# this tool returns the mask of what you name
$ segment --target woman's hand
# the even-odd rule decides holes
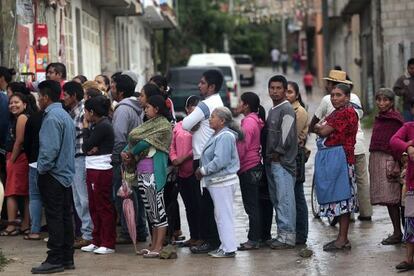
[[[87,155],[93,155],[97,153],[98,151],[98,147],[94,147],[89,151],[88,150]]]
[[[201,180],[203,176],[199,167],[195,172],[195,175],[197,180]]]
[[[125,164],[126,165],[130,164],[133,159],[133,155],[131,153],[127,152],[121,152],[121,156],[122,160]]]

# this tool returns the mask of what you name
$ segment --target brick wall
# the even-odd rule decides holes
[[[414,57],[414,0],[381,0],[381,21],[383,38],[384,46],[383,44],[385,85],[391,87],[399,76],[404,73],[407,61],[410,57]]]

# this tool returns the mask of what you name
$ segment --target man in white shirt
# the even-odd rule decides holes
[[[366,150],[364,144],[364,134],[362,130],[360,121],[363,116],[363,112],[361,102],[357,94],[351,93],[350,101],[358,115],[359,120],[354,153],[356,161],[355,168],[357,187],[357,193],[359,204],[360,215],[358,217],[359,220],[364,221],[370,221],[372,214],[372,207],[370,201],[370,194],[368,177],[366,156],[365,154]],[[330,99],[330,93],[337,83],[341,83],[350,84],[352,89],[352,82],[346,79],[346,74],[344,71],[336,70],[331,70],[331,71],[328,77],[324,78],[327,82],[326,86],[326,90],[328,94],[323,97],[320,104],[315,113],[310,124],[309,128],[313,133],[313,128],[315,124],[324,119],[335,110]],[[342,78],[337,76],[344,76]]]
[[[209,70],[204,72],[198,86],[201,96],[205,99],[200,102],[193,112],[184,118],[182,126],[184,130],[192,131],[193,162],[194,172],[199,166],[199,160],[204,147],[214,132],[209,125],[209,119],[215,108],[224,106],[222,100],[218,92],[223,84],[223,76],[221,72],[217,70]],[[196,254],[207,253],[214,250],[219,246],[220,242],[214,215],[214,204],[206,187],[202,187],[202,196],[200,193],[193,195],[195,200],[200,200],[200,212],[196,217],[200,218],[200,239],[204,241],[201,245],[190,247],[191,252]],[[199,180],[196,185],[200,185]]]
[[[277,48],[273,48],[271,51],[270,56],[271,56],[272,68],[273,72],[277,70],[278,72],[279,70],[279,61],[280,53],[278,49]]]

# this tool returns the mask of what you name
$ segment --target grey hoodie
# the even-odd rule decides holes
[[[136,98],[131,97],[122,100],[115,108],[112,121],[115,137],[112,159],[113,163],[120,163],[121,159],[120,154],[127,144],[128,139],[128,135],[131,131],[133,129],[140,125],[143,121],[142,116],[143,115],[141,106]]]

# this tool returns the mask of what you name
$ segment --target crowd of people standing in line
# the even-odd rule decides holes
[[[414,103],[408,100],[413,96],[414,59],[409,59],[406,76],[398,80],[393,90],[385,88],[378,89],[375,97],[379,112],[375,119],[370,148],[369,166],[367,165],[361,121],[363,113],[360,99],[352,91],[352,82],[340,68],[331,71],[325,79],[327,95],[323,98],[309,125],[307,111],[297,84],[278,74],[268,80],[268,92],[273,104],[266,117],[258,95],[252,92],[242,93],[236,112],[244,116],[239,126],[233,119],[232,112],[224,105],[218,92],[224,81],[220,70],[206,70],[199,81],[200,95],[189,96],[185,105],[187,116],[177,123],[166,78],[156,75],[137,92],[137,76],[131,71],[117,72],[109,78],[102,74],[90,82],[83,75],[66,82],[66,68],[61,62],[49,64],[44,82],[28,84],[11,81],[14,71],[0,66],[1,143],[6,153],[1,164],[6,200],[7,224],[0,236],[24,235],[25,240],[40,240],[42,207],[46,216],[49,252],[45,262],[31,270],[33,274],[58,272],[75,268],[73,256],[74,249],[101,254],[114,254],[116,244],[131,243],[126,220],[122,208],[123,199],[116,195],[124,181],[130,185],[135,213],[137,241],[144,242],[150,233],[151,241],[148,247],[136,252],[146,258],[159,258],[165,242],[182,239],[177,208],[169,208],[169,202],[176,200],[177,192],[172,196],[167,178],[172,167],[177,175],[177,185],[185,206],[190,238],[179,244],[195,254],[207,254],[216,258],[234,257],[237,250],[254,250],[266,245],[273,249],[289,249],[306,244],[308,236],[308,210],[304,194],[305,164],[310,154],[306,146],[309,131],[318,135],[314,179],[321,216],[334,218],[332,224],[339,222],[338,237],[322,246],[324,251],[341,251],[351,249],[348,231],[352,214],[359,212],[358,220],[371,221],[373,203],[387,206],[394,229],[393,234],[382,241],[385,246],[407,242],[407,260],[397,265],[397,269],[414,269],[413,255],[414,247],[414,207],[413,168],[414,164],[413,123],[406,123],[395,107],[395,94],[404,97],[404,107],[412,112]],[[247,241],[237,244],[235,233],[234,196],[237,185],[241,190],[243,203],[249,222]],[[273,240],[270,232],[274,209],[278,235]],[[401,174],[406,174],[404,194],[401,183]],[[404,154],[408,155],[405,171],[403,167]],[[30,91],[37,91],[37,100]],[[404,118],[410,117],[404,108]],[[405,209],[400,206],[404,198]],[[121,227],[117,233],[117,220]],[[405,225],[403,234],[401,223]]]

